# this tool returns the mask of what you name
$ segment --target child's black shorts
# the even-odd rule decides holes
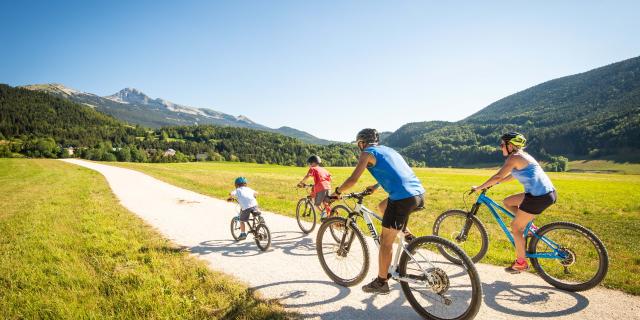
[[[260,211],[259,211],[257,206],[254,206],[241,211],[240,216],[240,221],[246,222],[249,220],[250,214],[253,214],[255,216],[260,214]]]

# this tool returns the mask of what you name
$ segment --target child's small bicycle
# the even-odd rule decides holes
[[[299,187],[302,188],[311,188],[309,194],[299,200],[296,207],[296,219],[301,231],[307,234],[311,232],[315,229],[317,222],[317,216],[314,204],[314,200],[311,195],[314,185],[312,184],[304,184]],[[333,214],[332,213],[331,207],[328,202],[324,204],[325,212],[329,215]]]
[[[260,212],[261,211],[255,211],[245,224],[247,234],[251,233],[254,237],[256,244],[260,250],[265,251],[268,249],[271,243],[271,236],[269,228],[266,226],[265,221]],[[239,241],[241,232],[240,225],[240,215],[242,210],[238,204],[237,206],[238,214],[232,218],[230,227],[232,236],[234,240]]]

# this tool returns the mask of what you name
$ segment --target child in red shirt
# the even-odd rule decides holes
[[[321,160],[319,156],[313,155],[307,161],[310,166],[309,170],[303,179],[299,182],[298,186],[301,188],[309,177],[313,177],[314,181],[313,194],[314,200],[314,204],[321,213],[321,221],[325,218],[327,214],[325,208],[328,204],[328,199],[331,188],[331,176],[327,170],[320,166]]]

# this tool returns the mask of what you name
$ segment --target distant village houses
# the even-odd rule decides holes
[[[163,155],[165,157],[174,156],[176,155],[176,151],[173,149],[170,148],[166,150]]]

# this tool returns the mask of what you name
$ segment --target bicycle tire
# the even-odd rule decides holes
[[[240,232],[241,234],[240,223],[238,217],[233,217],[231,221],[230,228],[231,234],[234,240],[237,241],[239,240]]]
[[[417,247],[427,243],[434,243],[437,247],[446,246],[452,252],[459,256],[463,269],[468,271],[472,293],[468,308],[459,316],[452,318],[442,318],[429,313],[417,300],[407,282],[400,281],[402,290],[406,298],[414,310],[421,316],[426,319],[435,320],[460,320],[473,319],[480,309],[482,302],[482,285],[479,275],[471,258],[458,246],[452,242],[443,238],[436,236],[423,236],[415,239],[406,247],[409,252],[414,252]],[[401,277],[406,275],[407,265],[410,260],[409,254],[403,252],[399,263],[398,270]]]
[[[348,217],[351,212],[351,210],[347,207],[343,205],[337,205],[332,208],[331,213],[331,217],[337,216],[344,217],[344,218]],[[340,242],[341,240],[341,232],[337,231],[338,230],[334,227],[330,226],[330,230],[331,234],[336,242]],[[344,212],[344,214],[339,212],[342,211]]]
[[[364,236],[360,229],[353,223],[347,224],[347,219],[343,217],[330,217],[323,222],[319,228],[316,239],[316,250],[321,265],[325,273],[336,283],[345,287],[350,287],[358,284],[364,279],[368,271],[370,258],[369,255],[368,245]],[[329,268],[325,256],[323,241],[323,235],[332,224],[338,224],[340,223],[344,226],[346,230],[352,230],[353,240],[357,239],[360,246],[363,252],[363,265],[361,271],[353,277],[349,279],[342,278]],[[333,248],[336,244],[329,244]]]
[[[264,224],[259,224],[256,228],[254,234],[254,239],[256,243],[256,244],[260,250],[265,251],[270,247],[271,241],[271,236],[269,228]],[[266,238],[267,239],[262,238],[263,234]],[[264,232],[260,231],[264,229]]]
[[[482,260],[487,253],[489,244],[489,240],[486,228],[480,220],[475,216],[471,215],[472,225],[469,232],[473,231],[474,226],[480,234],[481,243],[480,248],[477,252],[470,256],[471,260],[476,263]],[[452,217],[459,216],[467,218],[467,212],[462,210],[455,209],[446,211],[436,218],[433,227],[433,234],[437,236],[444,237],[440,232],[440,228],[445,220]],[[449,254],[442,247],[438,247],[439,252],[453,263],[462,264],[459,260]],[[453,242],[460,247],[462,242],[452,239],[444,238]],[[464,249],[466,254],[470,254],[468,250]],[[461,225],[459,230],[462,230],[463,226]]]
[[[316,226],[317,222],[317,218],[314,206],[307,198],[303,198],[298,201],[296,208],[296,219],[299,227],[303,233],[308,234],[314,230]],[[309,228],[305,226],[305,221],[302,220],[301,217],[308,209],[312,217],[311,227]],[[302,207],[304,207],[303,212],[301,212]]]
[[[536,233],[541,237],[551,231],[558,229],[563,229],[572,230],[586,237],[594,246],[598,252],[599,261],[598,266],[598,270],[592,278],[587,281],[580,283],[566,283],[558,280],[549,274],[540,263],[538,258],[530,258],[533,267],[544,280],[555,287],[563,290],[575,292],[588,290],[600,284],[605,277],[608,271],[609,261],[608,251],[600,239],[590,230],[578,224],[564,221],[550,223],[539,228]],[[528,249],[529,253],[536,253],[536,247],[541,238],[535,236],[530,238]]]

